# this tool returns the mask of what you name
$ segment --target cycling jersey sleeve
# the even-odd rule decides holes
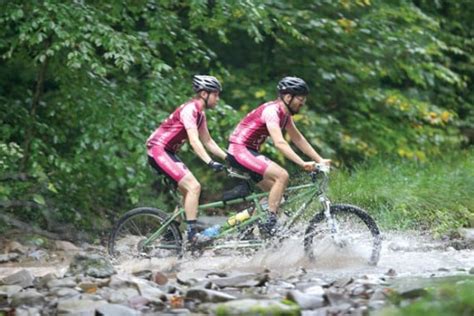
[[[198,112],[196,108],[194,103],[188,103],[190,104],[185,105],[181,111],[180,119],[185,128],[186,129],[197,128],[197,122]]]
[[[261,117],[262,121],[268,126],[266,127],[279,127],[280,121],[280,119],[274,107],[270,106],[267,106],[263,111]]]
[[[207,121],[204,111],[202,114],[203,118],[202,116],[202,122],[198,128],[199,135],[203,135],[201,134],[206,131],[208,129],[207,125]]]

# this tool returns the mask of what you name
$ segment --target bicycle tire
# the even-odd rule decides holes
[[[340,234],[344,240],[339,244],[345,244],[344,247],[348,247],[358,248],[356,252],[369,264],[375,266],[378,262],[380,258],[381,244],[382,239],[380,231],[374,219],[364,210],[357,206],[346,204],[335,204],[330,207],[331,216],[336,220]],[[304,237],[304,245],[305,253],[310,260],[315,260],[318,246],[322,246],[331,235],[328,225],[324,225],[326,217],[323,210],[314,216],[310,221],[306,229]],[[322,252],[320,256],[325,255]],[[349,252],[345,252],[345,256]]]
[[[166,231],[149,245],[144,247],[142,243],[155,232],[159,229],[159,227],[170,217],[167,213],[159,209],[148,207],[140,207],[126,212],[117,222],[110,235],[108,246],[108,251],[111,256],[116,257],[153,257],[180,256],[182,253],[182,236],[177,222],[171,222]]]

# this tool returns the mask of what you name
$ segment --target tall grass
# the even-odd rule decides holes
[[[439,159],[423,162],[378,158],[357,166],[353,170],[341,169],[335,171],[331,177],[330,196],[333,201],[347,202],[358,205],[368,210],[385,229],[428,229],[438,234],[453,231],[460,226],[473,226],[474,216],[474,150],[451,153]]]

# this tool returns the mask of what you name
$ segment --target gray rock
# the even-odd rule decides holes
[[[248,274],[240,274],[228,277],[210,279],[210,281],[220,288],[231,287],[239,288],[252,287],[257,287],[263,285],[270,280],[268,274],[258,274],[250,273]]]
[[[125,306],[116,304],[108,304],[100,306],[96,309],[97,315],[108,316],[128,316],[141,315],[141,313],[135,310]]]
[[[160,316],[183,316],[192,315],[191,311],[187,310],[189,309],[181,308],[173,309],[175,308],[165,311],[160,312]]]
[[[332,285],[332,286],[341,288],[346,286],[354,281],[354,279],[350,277],[345,277],[343,278],[337,279]]]
[[[55,241],[55,246],[57,250],[70,251],[80,251],[80,249],[70,242],[66,241]]]
[[[6,254],[0,254],[0,263],[8,262],[12,261],[16,261],[19,257],[19,254],[17,253],[8,253]]]
[[[294,302],[300,306],[303,310],[314,309],[325,306],[325,301],[323,296],[321,295],[313,295],[304,293],[297,290],[292,290],[287,293],[287,299],[288,299]]]
[[[52,280],[56,280],[57,278],[57,276],[53,273],[49,273],[45,275],[40,277],[35,278],[34,285],[37,288],[42,288],[47,287],[47,283],[51,281]]]
[[[106,278],[116,273],[111,262],[106,258],[96,254],[88,254],[82,253],[76,255],[73,260],[69,267],[69,273],[74,275],[75,274],[81,274],[97,278]]]
[[[47,286],[49,289],[56,288],[64,288],[62,287],[68,288],[72,288],[76,287],[77,284],[73,278],[66,278],[62,279],[54,279],[48,282],[47,281]]]
[[[305,289],[304,290],[303,292],[307,294],[318,296],[322,296],[326,293],[325,292],[322,286],[318,285],[313,285],[315,286],[311,286]]]
[[[57,307],[57,312],[59,315],[64,314],[69,314],[85,316],[95,316],[96,312],[96,309],[103,305],[105,305],[108,303],[105,301],[96,301],[85,299],[81,300],[74,298],[69,299],[59,300]]]
[[[17,272],[6,277],[0,281],[0,284],[9,285],[17,285],[22,287],[23,288],[29,287],[33,285],[34,277],[29,271],[23,269]]]
[[[45,297],[34,289],[28,289],[26,290],[12,295],[11,300],[11,304],[13,307],[28,306],[35,307],[42,306],[45,302]]]
[[[237,298],[233,296],[222,292],[211,290],[198,288],[194,288],[187,291],[185,297],[187,299],[199,300],[201,302],[206,303],[208,302],[215,303],[231,301],[236,299]]]
[[[11,297],[12,295],[17,293],[21,291],[22,289],[22,287],[18,285],[2,285],[4,286],[0,286],[0,292],[1,292],[8,296],[6,297]]]
[[[16,241],[10,241],[6,246],[6,247],[4,248],[9,249],[10,252],[15,252],[21,254],[26,254],[28,250],[29,249],[25,246]]]
[[[68,288],[55,288],[50,291],[50,293],[58,297],[63,298],[69,298],[80,295],[80,292],[74,289]]]
[[[15,316],[41,316],[41,314],[40,309],[32,307],[28,308],[19,308],[15,310]]]
[[[474,244],[474,228],[460,228],[459,231],[460,234],[463,239],[469,243]]]
[[[387,297],[383,290],[384,289],[376,289],[372,295],[371,298],[371,300],[385,300]]]
[[[35,250],[29,253],[28,252],[28,257],[35,259],[37,261],[47,260],[49,257],[49,255],[47,251],[40,249],[36,250]]]
[[[386,304],[384,300],[371,300],[368,305],[369,307],[370,308],[376,310],[383,308],[385,305]]]
[[[206,280],[206,277],[209,273],[209,271],[201,271],[197,270],[199,271],[183,271],[178,273],[176,277],[178,284],[180,284],[188,286],[193,286],[200,282]]]
[[[349,308],[353,305],[353,301],[349,298],[345,296],[341,293],[333,292],[330,291],[326,293],[326,296],[331,306],[336,307],[341,310],[345,310]]]
[[[425,295],[429,292],[423,288],[416,288],[403,292],[401,292],[400,295],[402,298],[409,299],[417,298]]]
[[[473,267],[469,270],[469,274],[474,274],[474,267]]]
[[[134,297],[139,296],[140,294],[136,288],[128,288],[116,289],[104,288],[97,292],[100,296],[107,300],[111,303],[118,304],[124,304],[129,300]]]
[[[247,299],[241,300],[236,300],[228,302],[215,305],[213,309],[216,314],[225,315],[293,315],[300,315],[300,307],[295,304],[284,304],[279,301],[261,299],[263,300]]]

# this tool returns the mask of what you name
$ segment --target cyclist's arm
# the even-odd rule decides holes
[[[293,150],[288,143],[284,138],[279,126],[275,124],[267,124],[267,128],[275,146],[279,150],[284,154],[284,156],[291,160],[299,166],[303,167],[305,163]]]
[[[313,148],[301,133],[296,127],[293,121],[294,120],[290,120],[287,125],[286,130],[291,140],[300,150],[314,161],[318,163],[322,162],[324,160]]]
[[[211,137],[209,132],[207,128],[203,127],[199,129],[199,135],[202,142],[207,149],[208,150],[216,156],[222,159],[224,161],[227,155],[216,143]]]
[[[204,161],[207,165],[212,159],[206,151],[204,147],[199,138],[198,128],[188,128],[190,129],[186,129],[186,130],[190,144],[193,149],[200,159]]]

